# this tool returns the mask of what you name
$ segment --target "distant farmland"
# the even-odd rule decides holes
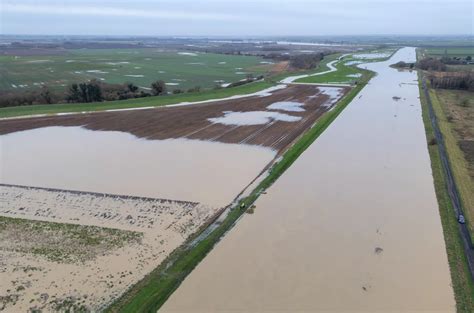
[[[431,56],[437,57],[441,57],[445,55],[445,53],[446,53],[448,57],[463,57],[470,56],[474,57],[474,47],[445,47],[441,48],[429,48],[425,49],[426,53],[427,54]]]
[[[109,83],[117,83],[132,82],[139,86],[147,88],[154,80],[164,80],[170,90],[177,89],[186,89],[198,86],[202,88],[211,88],[219,84],[230,83],[245,78],[249,74],[257,75],[265,72],[272,66],[261,58],[257,57],[186,52],[174,52],[143,48],[145,49],[86,49],[68,50],[66,54],[60,55],[17,56],[0,56],[0,91],[13,90],[25,90],[47,85],[56,90],[64,89],[68,84],[92,79],[97,79]]]

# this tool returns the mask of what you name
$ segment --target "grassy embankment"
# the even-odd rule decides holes
[[[107,312],[156,312],[178,287],[184,279],[211,250],[220,239],[235,223],[244,212],[249,209],[262,192],[273,184],[290,166],[318,137],[337,117],[366,84],[372,73],[367,73],[364,80],[349,92],[336,106],[333,110],[328,112],[319,119],[314,127],[310,129],[284,154],[282,159],[271,168],[268,175],[255,189],[249,196],[243,199],[232,209],[223,222],[204,239],[192,248],[188,248],[186,244],[175,250],[163,263],[127,292],[108,308]]]
[[[439,152],[438,148],[436,144],[430,144],[434,138],[434,134],[431,123],[425,96],[421,87],[421,78],[420,81],[420,97],[422,108],[422,115],[428,144],[434,183],[444,235],[451,275],[453,289],[455,296],[457,313],[467,313],[474,312],[474,285],[470,278],[470,274],[464,252],[462,240],[454,209],[451,203],[447,188]],[[443,134],[451,163],[453,165],[452,158],[453,144],[452,139],[443,132],[446,131],[446,120],[442,115],[439,105],[435,97],[431,97],[435,111]],[[453,171],[456,171],[454,166]]]

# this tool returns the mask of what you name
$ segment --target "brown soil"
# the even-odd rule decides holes
[[[273,92],[271,96],[261,97],[251,97],[194,105],[155,108],[150,109],[108,112],[102,112],[57,116],[50,116],[34,118],[23,118],[0,121],[0,135],[25,130],[50,126],[82,126],[92,130],[113,131],[121,131],[128,132],[138,137],[152,139],[185,138],[207,140],[229,143],[241,143],[271,147],[280,151],[292,143],[302,132],[313,124],[328,108],[323,106],[329,99],[328,95],[319,94],[318,86],[300,85],[296,85]],[[230,126],[219,124],[213,124],[207,119],[223,116],[223,111],[265,111],[267,106],[277,101],[295,101],[304,103],[305,112],[280,112],[302,117],[300,121],[294,122],[277,121],[263,125],[241,126]],[[346,87],[345,92],[350,89]]]

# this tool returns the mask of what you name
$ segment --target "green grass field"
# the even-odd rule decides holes
[[[69,83],[84,81],[94,78],[109,83],[117,83],[132,82],[139,86],[149,87],[152,81],[163,80],[167,83],[170,90],[175,88],[186,89],[197,86],[204,88],[211,88],[221,83],[230,83],[245,78],[247,73],[256,75],[265,73],[271,65],[260,63],[265,61],[259,57],[185,52],[163,52],[158,49],[144,48],[142,49],[87,49],[69,50],[65,55],[20,56],[0,56],[0,90],[25,90],[29,88],[39,88],[43,84],[58,90],[64,89]]]
[[[470,46],[472,47],[444,47],[430,48],[424,49],[425,54],[430,56],[437,57],[441,57],[445,55],[445,50],[449,58],[450,57],[463,57],[470,56],[474,57],[474,46]]]

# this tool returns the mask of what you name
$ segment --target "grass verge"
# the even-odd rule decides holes
[[[443,136],[455,182],[461,199],[462,205],[471,237],[474,241],[473,233],[474,235],[474,185],[469,172],[469,165],[464,152],[461,150],[458,137],[454,129],[456,121],[452,116],[446,102],[447,101],[446,97],[440,97],[446,93],[440,91],[430,90],[430,98],[437,118],[438,124]],[[466,120],[469,120],[470,112],[464,112]],[[467,132],[467,127],[463,127],[460,125],[463,130]]]
[[[282,159],[271,168],[268,175],[254,190],[249,196],[241,200],[229,213],[220,225],[210,233],[207,237],[191,248],[186,244],[178,248],[158,267],[111,305],[106,311],[111,312],[156,312],[179,286],[184,279],[211,250],[226,232],[230,230],[239,218],[255,201],[264,190],[271,186],[319,136],[337,117],[366,84],[368,80],[372,77],[373,73],[366,71],[365,80],[354,88],[337,104],[333,110],[326,113],[283,155]]]
[[[429,115],[426,99],[421,87],[421,76],[419,79],[420,101],[421,101],[423,122],[424,123],[433,176],[434,184],[437,197],[448,259],[456,305],[457,313],[467,313],[474,312],[474,285],[471,280],[466,258],[464,252],[462,240],[459,229],[458,223],[456,219],[454,209],[451,203],[446,185],[443,169],[438,148],[436,144],[429,144],[433,138],[435,138]]]

